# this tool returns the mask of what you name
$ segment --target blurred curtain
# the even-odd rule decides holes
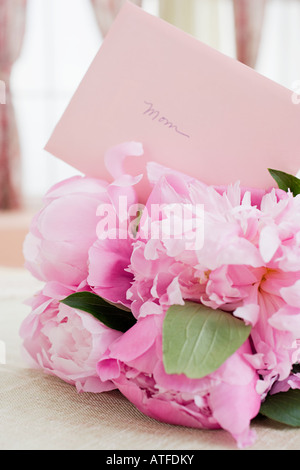
[[[0,80],[5,83],[6,93],[6,104],[0,104],[0,209],[15,209],[20,207],[21,203],[21,166],[19,140],[10,90],[10,76],[13,64],[19,56],[24,36],[26,11],[27,0],[0,0]]]
[[[220,6],[224,0],[159,0],[159,15],[160,17],[216,49],[220,49],[220,39],[219,35],[220,27],[220,21],[222,21]],[[267,0],[232,0],[234,14],[236,51],[237,59],[242,62],[251,67],[255,67],[260,45],[265,9]]]
[[[255,68],[259,50],[264,20],[265,9],[267,0],[233,0],[234,4],[235,27],[236,47],[237,59],[241,62],[253,68]]]
[[[196,31],[196,21],[195,23],[196,15],[196,4],[197,0],[186,0],[183,2],[180,0],[160,0],[159,5],[159,16],[166,21],[172,24],[186,32],[190,34],[195,35]]]
[[[219,48],[219,0],[159,0],[159,15],[161,18],[212,47]]]
[[[92,5],[94,9],[96,18],[103,38],[105,37],[109,30],[114,20],[123,4],[126,0],[91,0]],[[131,2],[141,7],[142,1],[143,0],[131,0]]]

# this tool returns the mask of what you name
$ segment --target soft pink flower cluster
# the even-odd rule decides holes
[[[118,217],[117,224],[124,226],[117,207],[121,196],[126,196],[129,205],[138,203],[133,186],[141,179],[122,174],[121,164],[126,155],[141,155],[142,149],[138,143],[120,145],[109,153],[109,165],[116,180],[111,184],[84,176],[61,182],[46,194],[44,207],[34,219],[24,247],[27,268],[37,277],[45,282],[45,288],[31,300],[32,312],[23,325],[21,331],[24,349],[36,366],[76,386],[79,391],[101,392],[117,388],[144,413],[156,419],[176,424],[201,428],[223,428],[232,434],[240,447],[251,445],[255,435],[250,429],[250,422],[258,414],[261,402],[268,393],[300,387],[300,374],[292,374],[292,368],[300,359],[300,197],[277,189],[262,191],[242,188],[237,184],[223,188],[208,186],[195,179],[152,163],[148,165],[148,178],[153,187],[139,222],[137,234],[128,236],[108,236],[118,233],[111,224],[106,236],[98,231],[102,215],[99,206],[110,203]],[[191,379],[182,374],[167,374],[164,367],[162,349],[162,330],[165,314],[171,305],[184,305],[187,300],[232,314],[252,326],[250,338],[214,372],[200,379]],[[59,303],[68,294],[82,291],[93,292],[110,302],[130,308],[137,321],[125,334],[110,329],[88,314]],[[180,224],[178,218],[188,207],[188,225]],[[152,208],[159,206],[163,211],[153,213]],[[199,213],[194,208],[202,208],[199,226]],[[175,216],[169,208],[176,207]]]

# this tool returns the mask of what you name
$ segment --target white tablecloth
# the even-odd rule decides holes
[[[6,364],[0,364],[0,450],[174,450],[236,450],[235,442],[228,433],[222,430],[210,431],[192,429],[160,423],[143,415],[117,391],[95,395],[91,394],[78,394],[75,388],[54,377],[47,376],[42,372],[30,370],[23,361],[20,352],[20,341],[18,333],[22,319],[29,314],[29,307],[22,302],[40,288],[40,284],[23,269],[7,268],[0,268],[0,343],[6,347]],[[289,428],[262,418],[257,418],[251,427],[257,431],[257,440],[251,450],[300,450],[300,429]]]

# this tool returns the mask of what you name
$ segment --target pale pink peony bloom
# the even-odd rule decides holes
[[[78,392],[90,392],[97,393],[114,389],[114,384],[110,381],[101,381],[96,372],[96,365],[99,359],[113,341],[120,337],[121,333],[105,326],[89,314],[69,307],[59,301],[73,292],[55,283],[47,285],[28,302],[32,308],[31,312],[23,322],[20,331],[24,356],[32,367],[41,369],[46,373],[57,377],[70,384],[75,386]],[[55,294],[56,298],[49,297],[50,293]]]
[[[25,240],[24,247],[25,266],[34,276],[43,281],[56,281],[68,286],[77,287],[86,279],[88,272],[88,250],[96,239],[96,227],[99,220],[96,214],[99,203],[108,201],[107,190],[107,183],[94,179],[79,176],[65,180],[52,188],[45,196],[43,208],[34,216],[31,224],[30,231]]]
[[[45,196],[43,207],[32,221],[30,232],[26,238],[24,245],[25,265],[32,274],[45,283],[43,290],[30,301],[32,312],[23,323],[20,333],[23,339],[23,348],[30,362],[46,371],[77,387],[78,391],[100,392],[114,388],[112,382],[102,383],[96,373],[96,362],[107,348],[122,333],[108,328],[87,313],[69,307],[59,302],[70,294],[79,291],[91,291],[91,287],[86,283],[89,272],[89,251],[101,235],[99,225],[107,208],[116,215],[116,220],[125,215],[120,212],[119,201],[124,197],[128,206],[136,202],[136,194],[134,186],[139,180],[140,176],[134,177],[124,174],[122,167],[125,157],[129,155],[138,156],[142,154],[142,146],[134,142],[122,144],[109,150],[105,156],[107,166],[114,180],[110,183],[94,178],[77,176],[63,181],[53,186]],[[101,280],[98,275],[95,279],[95,289],[102,287]],[[93,259],[102,266],[104,260],[104,251],[99,260],[95,255]],[[126,291],[119,290],[122,299]]]
[[[136,201],[134,186],[141,178],[123,174],[122,166],[123,161],[128,154],[138,156],[142,154],[142,148],[140,144],[133,142],[120,145],[109,150],[105,156],[108,169],[112,172],[114,180],[110,183],[95,178],[76,176],[63,181],[53,186],[45,195],[43,207],[32,220],[30,231],[25,240],[24,247],[25,267],[37,278],[45,282],[54,281],[73,288],[79,287],[86,279],[88,275],[88,252],[90,248],[97,239],[97,227],[103,215],[102,207],[109,207],[118,214],[118,203],[122,195],[126,199],[128,207]]]
[[[164,315],[148,315],[147,317],[139,319],[137,323],[120,338],[114,342],[100,360],[97,367],[98,373],[102,381],[113,381],[120,391],[143,413],[157,420],[172,424],[198,428],[211,429],[223,428],[233,435],[240,448],[252,445],[255,439],[255,434],[249,427],[251,419],[257,415],[260,407],[260,397],[255,389],[258,376],[255,370],[244,358],[244,353],[250,353],[250,347],[248,341],[237,351],[216,371],[202,379],[190,379],[183,375],[169,375],[165,372],[162,360],[162,323]]]
[[[254,348],[248,359],[262,376],[257,388],[263,396],[276,380],[282,381],[288,377],[293,365],[300,360],[299,340],[300,336],[300,196],[293,197],[291,193],[273,189],[268,192],[242,189],[238,184],[224,188],[215,188],[156,165],[149,165],[149,173],[154,185],[153,191],[149,198],[141,225],[139,239],[133,244],[129,270],[135,280],[126,293],[134,315],[138,318],[151,314],[160,314],[173,304],[184,304],[185,300],[197,301],[212,308],[232,312],[252,326],[251,338]],[[170,205],[202,204],[204,208],[204,235],[202,244],[191,249],[184,237],[164,237],[164,223],[168,216],[166,211],[151,219],[151,206],[164,203]],[[161,235],[153,239],[149,227]]]

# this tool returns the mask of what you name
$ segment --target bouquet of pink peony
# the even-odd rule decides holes
[[[79,392],[102,393],[116,388],[143,413],[157,420],[183,426],[210,429],[224,428],[233,436],[240,448],[252,445],[256,437],[250,423],[259,413],[292,426],[300,426],[300,193],[300,179],[280,171],[269,170],[277,184],[268,191],[243,188],[238,183],[225,187],[209,186],[198,180],[155,163],[148,163],[147,174],[152,190],[145,204],[140,204],[134,186],[142,179],[123,173],[123,160],[128,155],[140,156],[143,151],[141,144],[130,142],[110,150],[108,164],[114,180],[110,183],[87,177],[75,177],[57,184],[46,194],[43,207],[34,219],[24,244],[25,265],[33,275],[44,282],[44,288],[29,301],[32,311],[23,323],[20,331],[24,352],[31,364],[75,386]]]

